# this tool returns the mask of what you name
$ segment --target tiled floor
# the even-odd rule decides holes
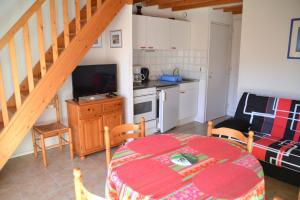
[[[9,160],[0,173],[0,199],[3,200],[45,200],[74,200],[73,178],[72,171],[73,168],[78,167],[82,169],[84,179],[84,183],[89,190],[104,197],[106,172],[105,157],[105,152],[97,153],[89,156],[84,160],[80,160],[77,156],[72,162],[69,158],[68,148],[65,148],[62,153],[57,149],[52,149],[47,151],[49,165],[47,169],[43,167],[41,160],[34,160],[33,155],[29,155],[16,158]],[[298,189],[296,187],[268,177],[266,177],[266,187],[267,199],[271,199],[275,196],[279,196],[284,199],[289,200],[297,200]],[[172,130],[171,132],[192,133],[202,134],[206,132],[206,126],[199,123],[191,123]]]

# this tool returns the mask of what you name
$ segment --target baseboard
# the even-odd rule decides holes
[[[24,156],[31,154],[32,154],[35,152],[32,150],[28,151],[25,151],[21,153],[14,155],[11,157],[9,158],[11,159],[19,157]],[[58,144],[54,144],[54,145],[47,146],[46,149],[47,150],[59,147]],[[42,150],[38,149],[38,153],[39,152]],[[62,144],[64,146],[68,144]]]
[[[33,154],[33,150],[29,150],[31,151],[25,151],[21,153],[13,155],[10,159],[11,159],[23,156],[31,154]]]
[[[195,121],[195,115],[194,117],[190,117],[183,119],[182,119],[177,122],[177,126],[186,125],[184,124],[190,123],[194,121]]]

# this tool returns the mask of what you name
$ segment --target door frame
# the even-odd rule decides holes
[[[229,84],[230,72],[231,55],[232,43],[232,32],[233,32],[231,24],[221,23],[222,22],[211,21],[209,24],[208,38],[207,63],[206,77],[205,96],[205,102],[204,117],[204,121],[207,122],[207,108],[208,90],[209,75],[210,63],[210,48],[211,42],[210,44],[211,38],[211,27],[214,23],[214,25],[219,25],[224,26],[229,28],[229,36],[230,34],[228,49],[229,54],[226,56],[228,57],[226,65],[227,71],[226,76],[227,79],[225,88],[226,92],[225,105],[225,114],[227,113],[228,103],[227,101],[228,97]]]

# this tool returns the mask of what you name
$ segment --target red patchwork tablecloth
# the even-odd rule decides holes
[[[106,184],[106,198],[115,200],[120,199],[193,199],[264,199],[264,174],[261,166],[254,156],[243,150],[221,139],[187,134],[165,134],[150,136],[130,142],[118,149],[112,159],[108,172]],[[196,158],[196,162],[189,166],[184,166],[172,163],[171,157],[179,154],[192,154]]]

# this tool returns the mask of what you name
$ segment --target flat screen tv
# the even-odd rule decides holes
[[[104,65],[85,65],[77,66],[75,70],[74,70],[72,74],[73,94],[74,99],[78,100],[79,97],[95,95],[99,94],[112,93],[117,91],[117,64],[106,64]]]

